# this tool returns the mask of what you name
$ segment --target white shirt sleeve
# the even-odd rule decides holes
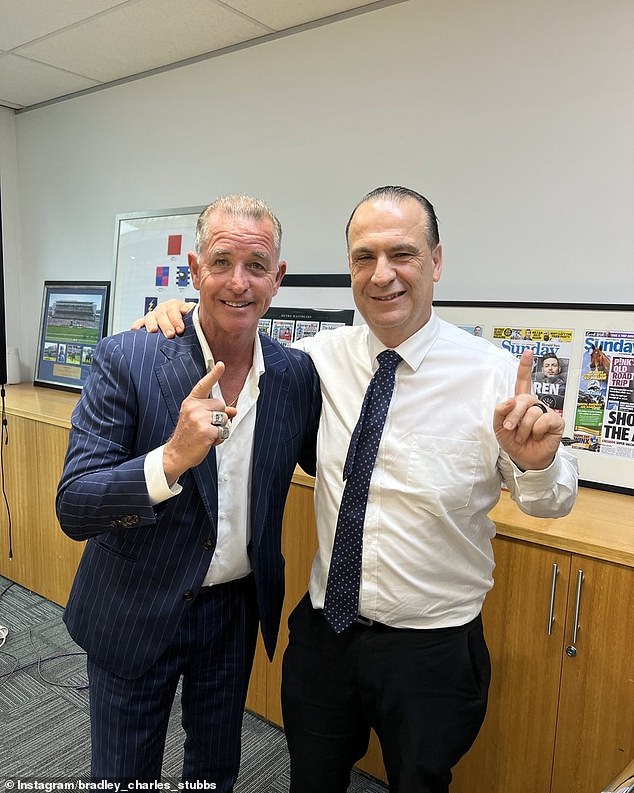
[[[178,494],[182,491],[182,487],[176,482],[171,489],[166,479],[163,467],[163,452],[165,445],[163,445],[147,453],[144,463],[144,471],[149,498],[153,506],[169,499]]]
[[[535,517],[559,517],[569,513],[575,502],[578,486],[578,467],[576,458],[561,446],[551,465],[544,470],[528,470],[523,472],[508,458],[508,462],[512,469],[512,478],[504,477],[512,496],[522,511]]]

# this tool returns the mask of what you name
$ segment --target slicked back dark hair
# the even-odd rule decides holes
[[[358,208],[367,201],[376,198],[384,198],[396,201],[402,201],[408,198],[416,200],[423,208],[425,212],[427,220],[427,241],[431,250],[434,250],[440,241],[438,226],[438,220],[433,206],[429,200],[419,193],[409,188],[400,186],[383,186],[372,190],[365,195],[356,205],[349,219],[345,231],[347,244],[348,242],[349,229],[353,218]]]

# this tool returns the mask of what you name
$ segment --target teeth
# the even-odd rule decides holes
[[[249,302],[244,302],[238,303],[236,302],[224,301],[227,306],[239,308],[244,307],[249,305]]]

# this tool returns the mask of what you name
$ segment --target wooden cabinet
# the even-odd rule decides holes
[[[483,612],[487,640],[492,658],[493,676],[487,718],[473,748],[455,769],[452,793],[479,793],[484,790],[512,793],[568,793],[596,793],[634,757],[634,655],[631,648],[634,635],[634,568],[499,536],[495,541],[496,566],[495,587],[487,598]]]
[[[634,756],[634,569],[574,555],[571,559],[571,582],[568,595],[568,604],[551,793],[566,793],[571,790],[595,792],[602,789]],[[578,635],[573,646],[571,621],[574,617],[578,577],[582,577]],[[576,649],[576,656],[570,657],[571,648]]]
[[[565,596],[555,600],[555,619],[550,637],[547,631],[553,565],[557,564],[561,571],[569,565],[568,554],[516,541],[497,538],[494,543],[496,557],[495,586],[487,597],[483,611],[485,634],[491,656],[492,674],[487,717],[474,746],[454,771],[453,793],[484,790],[520,793],[547,793],[550,788],[551,769],[557,714],[562,642],[564,634]],[[567,573],[560,572],[558,584],[560,594],[567,586]]]
[[[455,769],[453,793],[597,793],[634,758],[634,535],[632,497],[582,488],[571,516],[557,520],[528,518],[504,494],[491,515],[497,526],[495,585],[485,601],[483,617],[494,669],[487,717],[474,747]],[[78,395],[24,385],[7,386],[8,444],[1,447],[5,489],[12,517],[13,559],[8,560],[8,522],[6,510],[0,515],[0,574],[64,606],[84,546],[63,535],[55,517],[54,500],[67,443],[70,415]],[[284,520],[283,547],[286,560],[286,594],[278,647],[272,664],[268,662],[262,643],[258,643],[247,706],[275,724],[282,725],[280,697],[281,659],[287,644],[287,615],[306,591],[316,544],[312,478],[297,471],[288,498]],[[385,781],[380,748],[373,734],[370,749],[359,767]],[[576,612],[579,620],[576,641],[572,640]]]
[[[23,408],[16,412],[8,411],[6,428],[8,442],[2,446],[3,480],[6,502],[0,512],[0,574],[64,606],[84,545],[73,541],[62,533],[55,515],[55,497],[68,441],[68,418],[77,399],[77,395],[45,389],[34,389],[30,386],[8,386],[9,408],[15,403],[16,394]],[[9,558],[9,514],[10,516],[13,558]]]

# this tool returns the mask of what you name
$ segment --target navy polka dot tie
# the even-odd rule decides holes
[[[336,633],[341,633],[353,623],[357,616],[361,573],[363,530],[369,487],[379,445],[394,387],[396,368],[402,360],[401,356],[393,350],[387,349],[378,355],[379,368],[368,385],[358,421],[352,436],[344,468],[343,477],[346,482],[340,507],[324,603],[324,616]]]

